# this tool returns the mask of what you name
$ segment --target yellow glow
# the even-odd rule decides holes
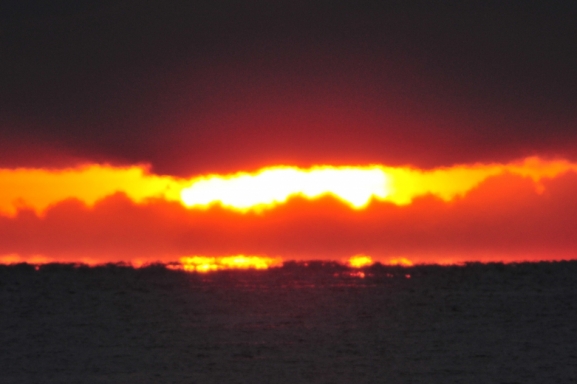
[[[407,167],[384,167],[383,171],[389,175],[391,181],[390,186],[391,190],[389,196],[385,199],[398,205],[409,205],[415,197],[431,194],[436,196],[447,202],[458,196],[462,196],[485,180],[490,177],[508,173],[530,178],[537,183],[544,178],[551,178],[569,171],[577,171],[577,165],[564,160],[546,161],[536,157],[530,157],[522,161],[508,164],[483,164],[461,165],[424,171]]]
[[[329,194],[334,196],[349,204],[352,208],[359,209],[365,207],[373,197],[384,199],[388,194],[388,177],[378,166],[364,167],[341,167],[321,166],[308,169],[300,169],[295,167],[279,166],[264,169],[254,174],[244,173],[239,173],[227,176],[214,175],[195,179],[190,187],[183,189],[181,194],[182,200],[186,206],[204,208],[218,201],[224,207],[245,211],[251,209],[259,209],[272,206],[286,202],[289,197],[297,195],[312,199]]]
[[[370,256],[362,255],[355,255],[348,260],[348,265],[353,268],[361,268],[369,266],[373,264],[373,260]]]
[[[233,256],[219,257],[195,256],[185,257],[180,258],[180,265],[175,268],[191,272],[199,272],[203,273],[213,271],[232,269],[257,269],[261,270],[276,266],[280,266],[282,263],[282,258],[275,258],[259,256],[254,256],[237,255]]]

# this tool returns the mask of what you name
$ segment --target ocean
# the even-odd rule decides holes
[[[577,261],[566,262],[505,264],[469,264],[462,266],[385,266],[378,264],[358,271],[330,262],[286,263],[283,267],[260,271],[222,271],[202,274],[171,270],[159,265],[136,269],[118,264],[98,267],[51,264],[37,268],[27,265],[0,266],[0,383],[573,383],[577,382]]]

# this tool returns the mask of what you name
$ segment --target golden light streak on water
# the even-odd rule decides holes
[[[0,264],[9,265],[23,263],[25,262],[29,264],[46,264],[52,261],[52,260],[44,256],[40,255],[34,255],[26,257],[23,257],[17,254],[8,254],[4,255],[0,255]]]
[[[176,269],[181,269],[190,272],[199,272],[204,273],[213,271],[237,269],[253,269],[262,270],[282,265],[282,259],[262,256],[256,256],[236,255],[234,256],[215,257],[201,256],[190,256],[180,258],[180,265],[176,265],[171,268]]]
[[[0,265],[11,265],[25,263],[38,266],[47,264],[56,263],[69,263],[81,265],[96,266],[105,264],[106,262],[91,258],[81,257],[73,261],[63,260],[56,258],[52,257],[48,257],[41,254],[34,255],[22,256],[18,254],[12,253],[14,254],[8,254],[0,255]]]
[[[355,255],[350,258],[347,263],[350,267],[355,268],[361,268],[369,266],[373,264],[373,260],[370,256],[364,255]]]
[[[400,257],[401,258],[397,258],[389,260],[388,264],[390,265],[394,265],[403,266],[409,267],[414,265],[414,263],[410,260],[406,258]]]

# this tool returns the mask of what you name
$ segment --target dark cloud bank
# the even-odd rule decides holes
[[[391,2],[377,6],[361,1],[290,1],[270,2],[248,1],[129,1],[65,2],[7,1],[0,8],[0,166],[64,166],[84,161],[105,161],[121,164],[150,161],[156,172],[187,175],[200,172],[237,170],[276,163],[410,163],[424,167],[476,161],[507,160],[533,154],[562,156],[575,160],[577,137],[577,40],[576,7],[568,2]]]

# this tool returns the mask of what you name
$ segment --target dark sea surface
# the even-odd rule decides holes
[[[310,263],[308,267],[294,263],[266,271],[231,271],[203,274],[168,270],[160,266],[137,269],[119,266],[89,268],[66,265],[46,265],[37,270],[28,265],[0,266],[0,383],[577,383],[577,262],[501,265],[389,267],[377,265],[363,270],[366,276],[362,279],[343,266],[330,263]]]

